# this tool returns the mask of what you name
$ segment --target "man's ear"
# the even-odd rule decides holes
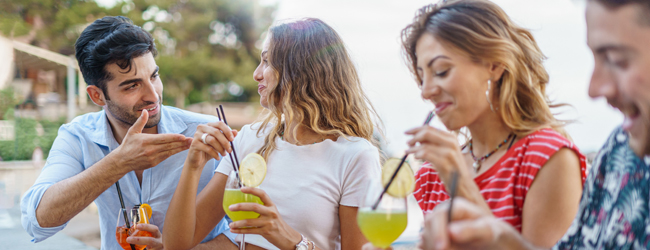
[[[102,90],[101,89],[94,85],[88,85],[86,89],[87,92],[89,96],[94,103],[99,106],[104,106],[106,105],[105,96]]]

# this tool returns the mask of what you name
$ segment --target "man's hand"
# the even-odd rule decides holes
[[[76,174],[59,181],[49,187],[42,197],[35,211],[37,221],[40,227],[55,227],[64,224],[81,211],[128,172],[135,170],[143,170],[155,166],[172,155],[182,151],[188,149],[192,139],[179,134],[143,134],[142,131],[148,120],[148,112],[144,109],[141,115],[128,131],[120,146],[105,157],[88,168]],[[81,169],[81,162],[75,162]],[[59,160],[58,165],[66,164]],[[71,158],[70,154],[63,158]]]
[[[146,245],[148,250],[160,250],[164,249],[162,239],[162,235],[156,225],[148,224],[138,224],[135,226],[137,230],[150,232],[152,235],[152,237],[145,237],[131,236],[126,239],[127,243],[137,245]]]
[[[125,168],[126,172],[148,169],[155,166],[164,160],[173,155],[189,148],[192,139],[179,134],[143,134],[142,131],[148,120],[148,112],[144,109],[141,115],[135,123],[129,129],[120,146],[114,152],[114,164],[119,168]]]
[[[512,226],[496,218],[490,213],[464,199],[459,197],[454,200],[451,224],[447,221],[449,202],[442,203],[436,207],[432,213],[427,215],[425,219],[422,235],[421,248],[425,250],[440,249],[532,249]]]

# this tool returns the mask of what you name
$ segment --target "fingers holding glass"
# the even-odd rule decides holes
[[[140,208],[119,209],[118,214],[118,218],[116,230],[116,238],[120,246],[125,250],[142,250],[148,245],[144,244],[131,244],[127,242],[127,238],[135,236],[136,237],[153,237],[152,233],[148,231],[139,229],[138,225],[143,224],[149,224],[150,215],[147,214],[149,213],[144,207],[138,207]]]

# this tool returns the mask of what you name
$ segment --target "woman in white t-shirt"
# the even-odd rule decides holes
[[[261,53],[261,61],[254,73],[262,106],[268,110],[262,122],[245,126],[238,132],[219,122],[199,126],[195,135],[177,188],[167,213],[163,238],[166,249],[188,249],[198,244],[224,215],[222,203],[227,176],[233,167],[229,157],[224,157],[211,181],[197,197],[198,176],[205,161],[231,152],[229,141],[233,141],[240,160],[249,153],[258,152],[266,159],[268,168],[265,180],[258,188],[242,188],[242,192],[259,196],[265,204],[237,204],[230,207],[231,211],[254,211],[260,214],[260,218],[230,223],[232,233],[246,234],[247,249],[359,249],[366,241],[356,223],[357,210],[370,180],[380,178],[380,162],[378,149],[371,143],[374,127],[372,116],[376,114],[362,89],[358,76],[340,37],[330,26],[317,19],[303,19],[271,27]],[[208,134],[204,143],[201,137]]]

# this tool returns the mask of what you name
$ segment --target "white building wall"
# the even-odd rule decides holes
[[[4,37],[0,36],[0,89],[4,89],[5,87],[9,85],[13,77],[14,58],[12,41]]]

